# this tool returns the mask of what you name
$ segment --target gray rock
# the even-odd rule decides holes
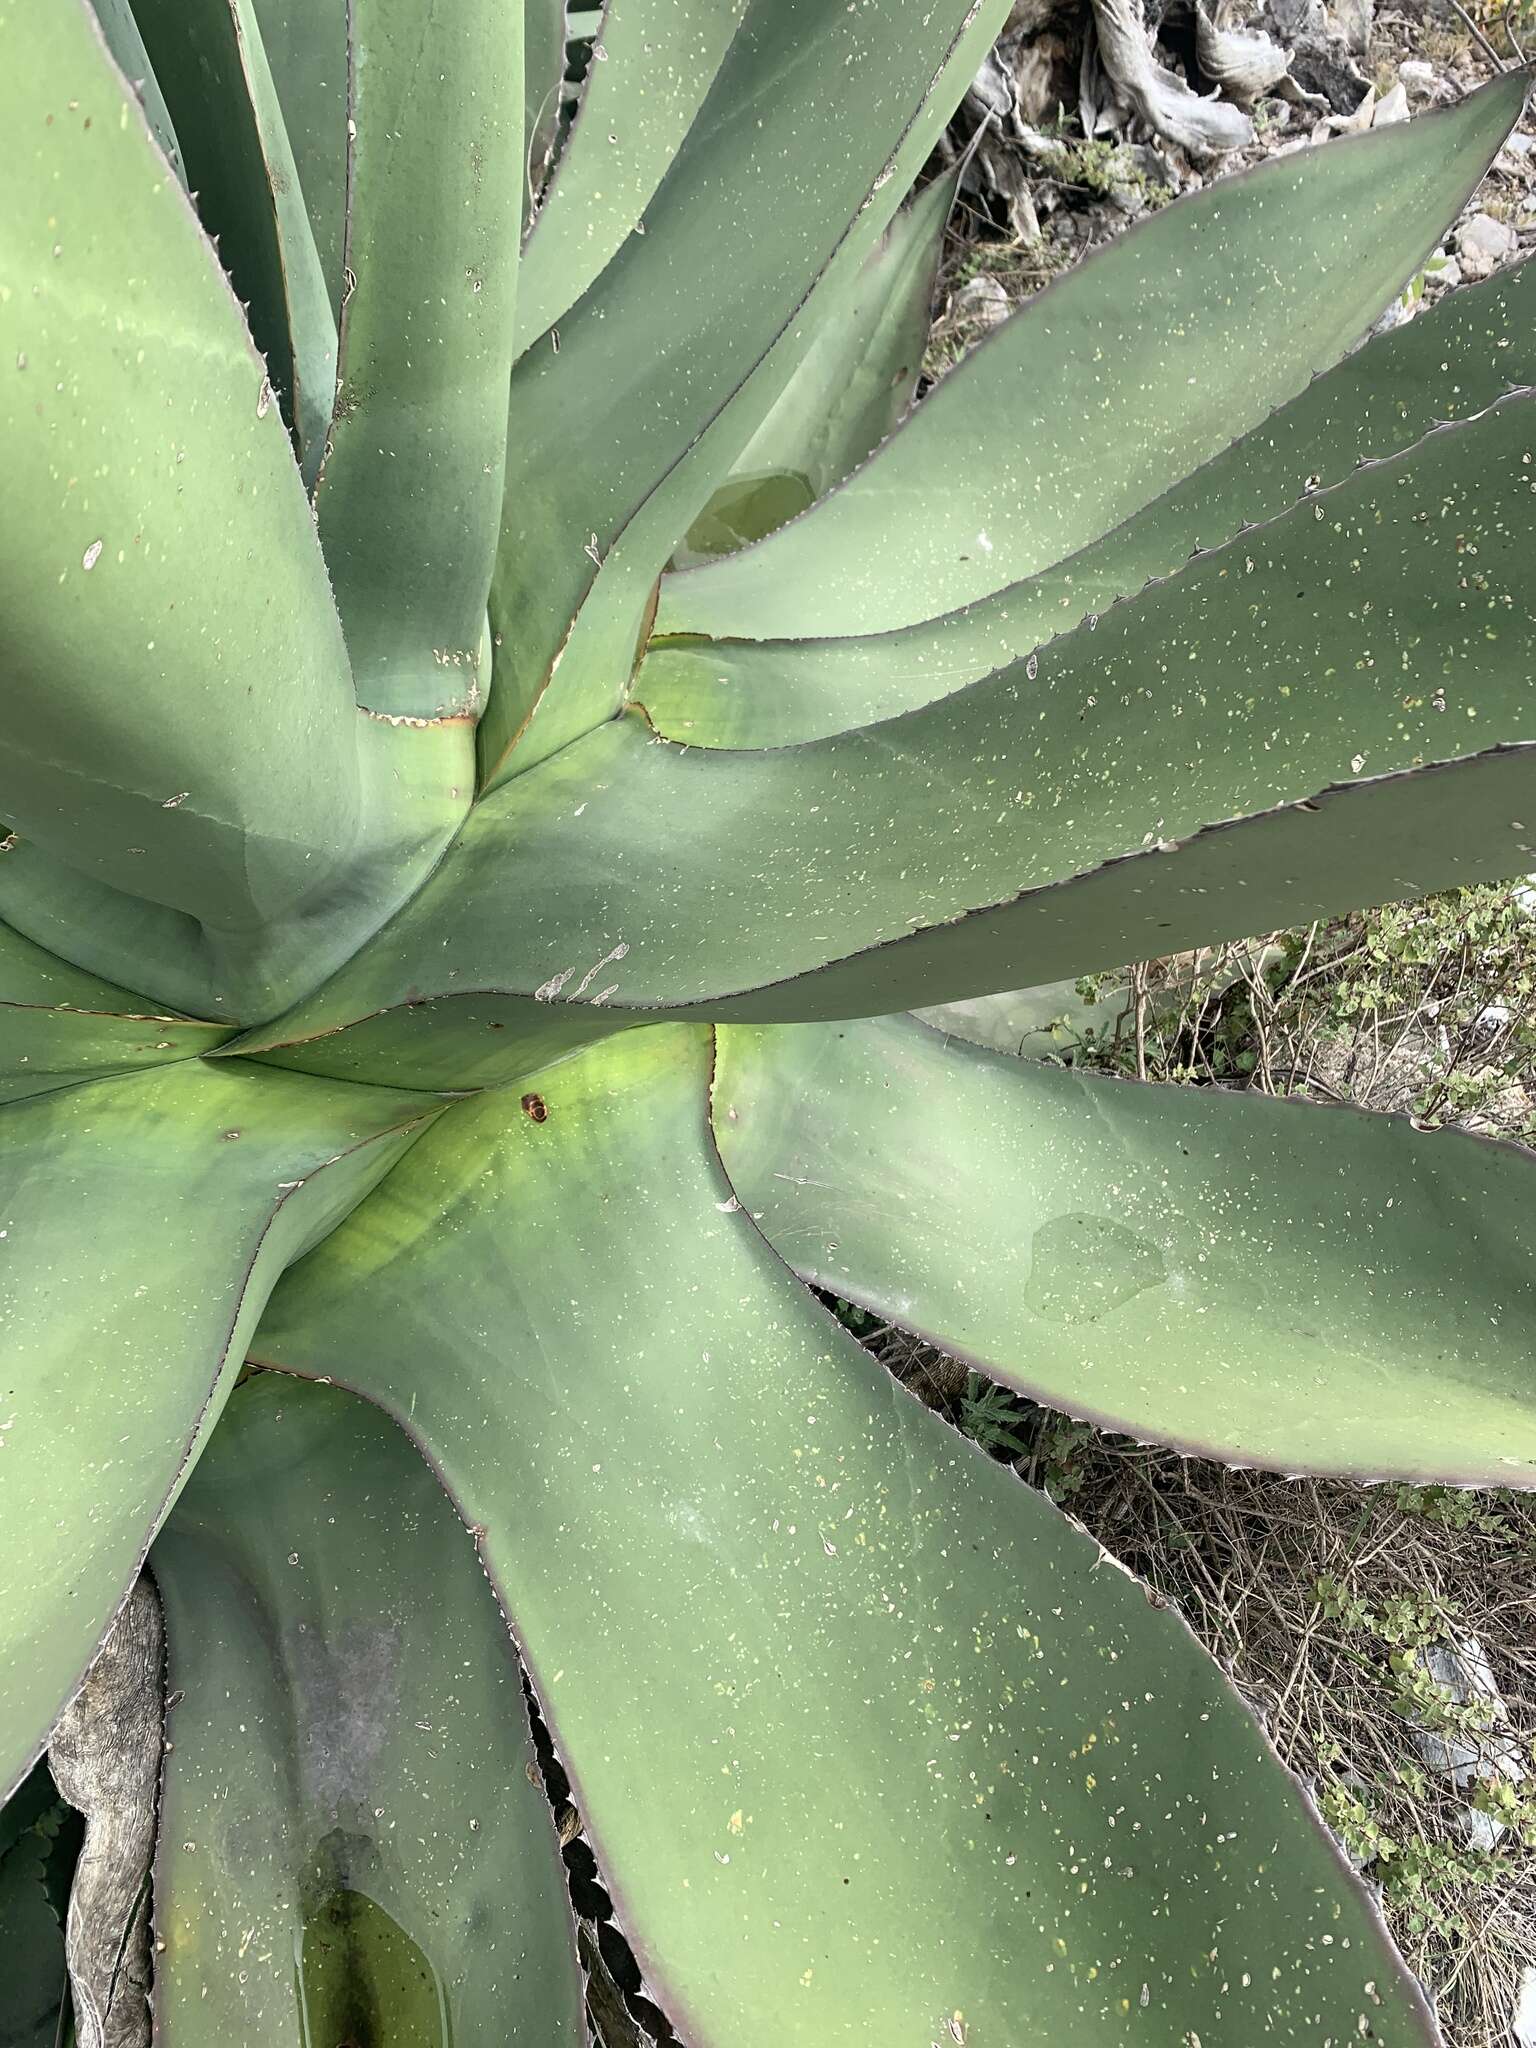
[[[1418,302],[1405,292],[1390,305],[1370,330],[1373,337],[1384,335],[1409,322],[1415,317]]]
[[[1516,2004],[1511,2020],[1511,2035],[1518,2048],[1536,2048],[1536,1966],[1527,1965],[1522,1972],[1518,1988]]]
[[[1357,111],[1371,84],[1353,59],[1341,38],[1332,36],[1293,50],[1291,76],[1304,92],[1324,98],[1334,113],[1347,114]]]
[[[1265,20],[1285,41],[1294,42],[1314,38],[1326,32],[1325,10],[1321,0],[1270,0],[1265,12]]]
[[[1455,245],[1463,276],[1471,281],[1487,278],[1514,255],[1518,246],[1517,236],[1509,225],[1485,213],[1475,213],[1456,232]]]
[[[146,1577],[136,1584],[77,1693],[53,1731],[48,1759],[60,1795],[85,1818],[84,1843],[72,1884],[66,1927],[66,1955],[80,2048],[149,2048],[151,2037],[150,1873],[155,1844],[156,1793],[163,1741],[163,1625],[159,1599]]]
[[[1372,126],[1378,128],[1407,120],[1409,116],[1409,106],[1406,86],[1400,81],[1376,104]]]
[[[1431,1679],[1456,1704],[1482,1707],[1489,1725],[1483,1730],[1469,1728],[1464,1734],[1420,1732],[1414,1736],[1415,1746],[1428,1767],[1451,1778],[1457,1787],[1470,1793],[1478,1782],[1504,1780],[1517,1786],[1525,1781],[1527,1771],[1520,1744],[1509,1728],[1509,1714],[1484,1648],[1475,1636],[1456,1643],[1426,1646],[1414,1653]],[[1473,1849],[1490,1850],[1505,1832],[1505,1823],[1469,1803],[1461,1817],[1465,1839]]]
[[[1178,190],[1179,178],[1170,161],[1154,145],[1139,143],[1122,146],[1121,155],[1130,167],[1149,183],[1162,185],[1171,190]]]
[[[1374,0],[1332,0],[1326,11],[1328,25],[1337,33],[1352,56],[1363,59],[1369,49],[1373,24]]]
[[[951,302],[951,316],[991,325],[997,324],[1007,317],[1011,309],[1007,291],[998,279],[983,273],[968,281],[954,296]]]
[[[1406,60],[1399,65],[1399,78],[1411,93],[1427,94],[1435,88],[1436,76],[1432,64],[1419,60]]]
[[[1370,85],[1357,107],[1347,113],[1328,116],[1327,125],[1332,132],[1340,134],[1362,133],[1370,129],[1374,121],[1377,104],[1376,86]]]

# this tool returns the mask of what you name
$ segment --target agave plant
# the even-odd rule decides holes
[[[1456,214],[1523,106],[1520,76],[1419,122],[1279,160],[1163,211],[1024,308],[907,414],[947,185],[899,211],[1006,12],[1006,0],[609,0],[571,119],[559,0],[15,0],[0,13],[0,526],[4,1365],[0,1396],[0,1906],[0,2035],[58,2038],[70,1838],[38,1758],[77,1785],[81,1681],[118,1616],[163,1613],[166,1711],[152,1874],[154,2026],[169,2048],[582,2042],[586,2029],[561,1858],[531,1758],[525,1672],[635,1955],[692,2044],[1425,2043],[1434,2022],[1304,1795],[1204,1652],[1066,1518],[914,1402],[838,1325],[814,1290],[834,1291],[1069,1413],[1236,1463],[1466,1483],[1536,1483],[1529,1160],[1517,1150],[1356,1113],[1091,1078],[978,1049],[909,1014],[1534,863],[1533,283],[1514,270],[1350,354]],[[110,1714],[69,1925],[80,2041],[148,2038],[128,1950],[144,1887],[101,1926],[102,1832],[129,1801]],[[158,1617],[134,1639],[158,1701]]]

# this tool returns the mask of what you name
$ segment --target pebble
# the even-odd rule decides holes
[[[1008,317],[1011,307],[1006,289],[995,277],[983,274],[968,281],[955,295],[951,303],[951,315],[989,325],[997,324]]]
[[[1536,1966],[1527,1964],[1522,1972],[1517,1991],[1516,2005],[1511,2020],[1511,2035],[1518,2048],[1536,2048]]]
[[[1481,211],[1473,215],[1460,226],[1455,237],[1456,250],[1463,276],[1471,282],[1488,277],[1515,254],[1518,244],[1514,230],[1505,223]]]
[[[1400,79],[1387,94],[1379,100],[1374,112],[1372,127],[1377,128],[1408,120],[1409,116],[1408,90]]]

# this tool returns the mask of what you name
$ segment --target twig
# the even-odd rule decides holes
[[[1459,0],[1450,0],[1451,6],[1468,31],[1502,74],[1509,66]]]
[[[1135,1006],[1134,1017],[1136,1075],[1141,1082],[1147,1079],[1146,1056],[1147,967],[1145,963],[1138,963],[1132,970],[1132,986]]]

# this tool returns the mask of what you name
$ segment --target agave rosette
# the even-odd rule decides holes
[[[1532,864],[1533,287],[1517,268],[1351,353],[1466,200],[1524,104],[1518,77],[1418,122],[1283,159],[1163,210],[1017,313],[907,415],[945,188],[898,210],[1007,10],[1003,0],[609,0],[568,121],[563,11],[546,0],[131,0],[57,0],[0,19],[0,145],[14,193],[0,235],[6,688],[0,712],[4,1383],[0,1390],[0,1778],[22,1782],[148,1556],[165,1611],[170,1701],[154,1882],[156,2027],[169,2045],[345,2038],[581,2042],[585,2023],[558,1847],[528,1767],[522,1657],[631,1943],[688,2041],[720,2044],[1430,2041],[1429,2012],[1307,1801],[1206,1655],[1070,1522],[918,1406],[837,1326],[806,1283],[837,1290],[1065,1410],[1236,1463],[1483,1484],[1536,1479],[1529,1160],[1517,1150],[1361,1114],[1093,1079],[963,1046],[904,1013]],[[35,1778],[0,1837],[0,1939],[39,1968]]]

